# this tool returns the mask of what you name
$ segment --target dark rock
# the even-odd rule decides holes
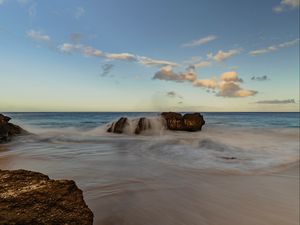
[[[123,133],[124,129],[128,124],[128,119],[126,117],[122,117],[116,122],[111,124],[109,128],[108,127],[107,132],[118,133]]]
[[[195,113],[191,114],[186,114],[183,116],[184,130],[189,131],[197,131],[201,130],[202,126],[206,123],[205,122],[202,115],[199,113]]]
[[[0,143],[3,143],[9,141],[15,136],[24,134],[28,134],[29,133],[20,127],[9,122],[11,118],[0,114]]]
[[[225,156],[221,157],[222,159],[229,160],[234,160],[238,158],[234,157],[230,157]]]
[[[189,132],[196,131],[200,131],[205,122],[202,115],[199,113],[185,114],[183,117],[180,113],[168,112],[164,112],[160,115],[166,120],[167,128],[167,129],[171,130],[184,131],[191,131]]]
[[[0,170],[0,225],[16,225],[49,224],[54,225],[58,224],[81,225],[91,225],[93,222],[93,214],[84,201],[82,192],[76,185],[74,181],[70,180],[52,180],[47,176],[40,173],[23,170],[16,170],[12,171],[4,170]]]
[[[139,119],[137,126],[135,130],[135,134],[139,134],[143,131],[148,130],[146,129],[151,129],[151,125],[149,121],[144,117],[143,117]]]

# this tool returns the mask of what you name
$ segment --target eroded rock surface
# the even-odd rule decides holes
[[[89,225],[93,224],[93,214],[84,201],[82,192],[76,185],[74,181],[70,180],[55,180],[49,179],[49,177],[40,173],[23,170],[16,170],[12,171],[6,170],[0,170],[0,225],[34,225],[46,224],[53,225],[67,224],[72,225]]]
[[[12,138],[12,137],[23,134],[28,134],[28,132],[16,125],[9,122],[11,119],[11,118],[2,114],[0,114],[0,144],[3,143],[10,141]]]

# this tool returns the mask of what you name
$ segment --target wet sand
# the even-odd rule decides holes
[[[262,175],[215,175],[201,174],[195,171],[191,172],[180,173],[176,172],[176,177],[169,177],[166,179],[158,178],[151,180],[129,180],[125,182],[114,183],[107,186],[97,187],[102,189],[102,197],[88,196],[92,190],[86,190],[86,198],[89,204],[96,216],[94,224],[101,225],[220,225],[299,225],[299,164],[280,172]],[[133,188],[133,185],[139,184],[144,188]]]

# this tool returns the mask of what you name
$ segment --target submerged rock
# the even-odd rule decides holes
[[[160,126],[163,129],[178,131],[200,131],[205,123],[203,117],[200,113],[196,113],[186,114],[182,116],[182,114],[173,112],[163,112],[160,116],[159,120]],[[144,117],[131,120],[125,117],[121,117],[118,121],[113,123],[108,126],[107,132],[118,133],[120,134],[125,132],[125,128],[127,127],[135,134],[139,134],[144,131],[149,130],[153,128],[153,120]],[[128,132],[128,128],[126,131]]]
[[[70,180],[53,180],[43,174],[35,172],[23,170],[16,170],[12,171],[4,170],[0,170],[0,225],[5,224],[9,225],[18,224],[26,225],[39,224],[50,224],[91,225],[93,222],[93,214],[84,201],[82,192],[76,185],[74,181]]]
[[[12,138],[12,137],[23,134],[27,134],[29,133],[20,127],[8,122],[12,119],[11,118],[2,114],[0,114],[0,143],[2,143],[10,141]]]
[[[124,128],[128,125],[128,119],[124,117],[122,117],[116,122],[111,124],[109,128],[106,130],[109,132],[118,133],[120,133],[118,134],[123,133]]]

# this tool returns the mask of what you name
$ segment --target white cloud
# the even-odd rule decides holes
[[[94,57],[104,57],[104,53],[102,51],[89,46],[85,46],[80,44],[76,44],[64,43],[58,47],[62,52],[71,54],[76,52],[81,54],[85,56]]]
[[[107,58],[109,60],[119,60],[134,61],[136,60],[136,56],[132,54],[128,53],[107,53],[105,54],[105,58]]]
[[[27,37],[31,38],[32,40],[46,42],[52,41],[51,40],[50,36],[47,35],[42,33],[41,31],[32,30],[28,30],[30,31],[27,31]]]
[[[300,2],[299,0],[281,0],[280,4],[274,7],[273,6],[273,11],[277,12],[278,13],[283,12],[285,11],[299,8]]]
[[[218,36],[213,35],[209,35],[209,36],[195,40],[192,41],[184,44],[181,46],[186,47],[192,47],[201,45],[206,44],[218,38],[216,37]]]
[[[235,55],[239,54],[241,51],[241,49],[233,49],[226,51],[219,50],[214,56],[212,53],[209,53],[207,56],[208,58],[213,60],[219,62],[226,60],[234,56]]]
[[[85,9],[82,7],[77,7],[75,11],[75,18],[78,19],[85,14]]]
[[[285,48],[290,47],[299,43],[299,38],[292,40],[287,42],[281,43],[277,45],[268,46],[268,47],[255,50],[249,52],[248,54],[252,56],[255,56],[271,52],[279,50],[281,48]]]
[[[173,62],[162,60],[157,60],[146,57],[140,56],[138,56],[138,59],[139,63],[140,63],[147,66],[171,66],[175,67],[179,65],[178,64]]]

